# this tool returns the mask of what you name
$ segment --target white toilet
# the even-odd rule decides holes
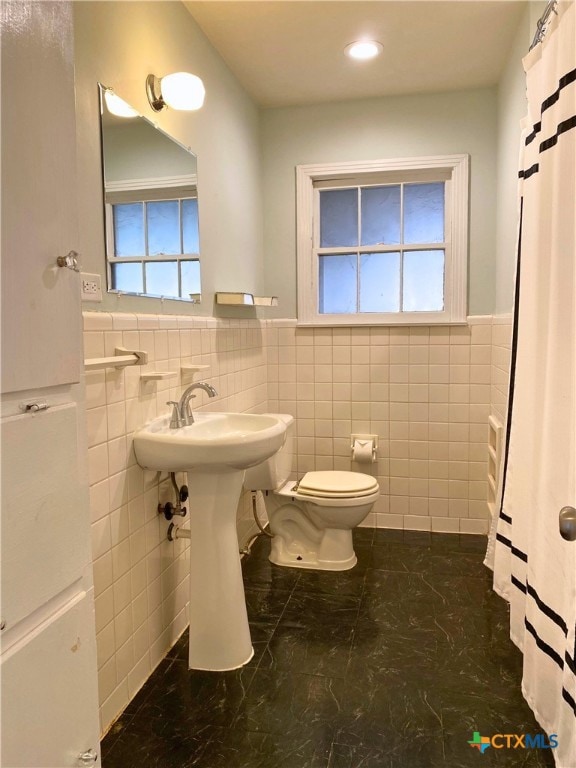
[[[329,471],[307,472],[300,481],[288,481],[292,468],[294,418],[289,415],[279,415],[287,424],[286,441],[283,447],[268,460],[246,471],[244,485],[248,490],[262,490],[271,531],[274,535],[271,547],[270,561],[278,565],[311,569],[339,571],[352,568],[357,562],[352,539],[352,529],[365,519],[379,495],[379,486],[375,478],[365,474],[343,471]]]

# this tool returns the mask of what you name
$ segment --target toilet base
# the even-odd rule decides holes
[[[278,557],[271,553],[269,557],[270,562],[279,566],[306,569],[333,571],[342,571],[351,569],[357,564],[357,556],[355,555],[347,560],[335,562],[336,561],[319,561],[317,557],[311,556],[310,554],[282,556]]]
[[[351,569],[357,564],[357,558],[353,548],[351,530],[327,529],[320,532],[316,541],[302,535],[301,530],[297,536],[293,526],[288,526],[292,530],[284,531],[276,529],[274,537],[272,541],[269,559],[273,564],[285,567],[332,571],[342,571]],[[283,532],[290,534],[282,536]]]

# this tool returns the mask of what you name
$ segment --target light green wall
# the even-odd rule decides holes
[[[75,2],[77,107],[80,231],[83,270],[105,274],[97,81],[113,87],[120,96],[198,155],[203,297],[202,306],[140,298],[107,296],[102,304],[89,304],[86,308],[125,311],[214,314],[213,292],[239,290],[281,297],[276,316],[294,317],[296,313],[296,277],[295,166],[299,164],[467,152],[471,156],[469,313],[507,312],[511,307],[516,233],[516,178],[518,154],[519,121],[524,112],[524,75],[520,64],[544,2],[529,2],[498,88],[462,92],[405,96],[259,111],[180,2]],[[207,94],[204,108],[195,114],[169,111],[154,115],[147,102],[143,83],[150,72],[160,75],[179,70],[191,71],[204,78]]]
[[[497,97],[495,88],[472,91],[384,98],[301,107],[270,109],[263,112],[262,125],[265,213],[264,229],[266,284],[267,291],[280,297],[279,315],[296,316],[295,166],[299,164],[447,154],[468,153],[471,157],[469,299],[469,314],[492,313],[494,304],[495,236],[496,209]]]
[[[173,176],[196,175],[197,170],[196,157],[142,118],[134,118],[119,125],[105,126],[103,132],[105,167],[105,177],[107,182],[113,182],[137,179],[149,179]]]
[[[203,300],[199,308],[187,303],[125,296],[106,295],[103,303],[86,305],[87,309],[121,311],[185,313],[210,315],[214,313],[213,296],[214,291],[240,290],[263,294],[262,201],[258,110],[180,2],[78,2],[74,4],[77,113],[81,263],[84,271],[105,274],[105,262],[97,82],[110,86],[140,112],[197,154]],[[167,111],[157,114],[153,112],[146,99],[145,81],[149,72],[159,76],[181,70],[192,72],[203,79],[207,93],[204,107],[198,113]]]

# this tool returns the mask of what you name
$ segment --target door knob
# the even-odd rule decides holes
[[[67,268],[79,273],[80,269],[78,262],[78,258],[79,254],[75,251],[71,249],[66,256],[58,256],[56,262],[58,267],[63,268]]]
[[[559,526],[560,534],[566,541],[576,541],[576,508],[569,506],[561,508],[559,515]]]
[[[78,756],[78,764],[82,766],[92,766],[96,763],[98,759],[98,755],[92,748],[83,753]]]

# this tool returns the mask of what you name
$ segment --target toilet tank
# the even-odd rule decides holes
[[[275,490],[285,484],[290,477],[293,465],[294,437],[294,418],[287,414],[272,414],[286,422],[286,439],[284,445],[270,458],[258,465],[247,469],[245,473],[244,487],[249,490]]]

